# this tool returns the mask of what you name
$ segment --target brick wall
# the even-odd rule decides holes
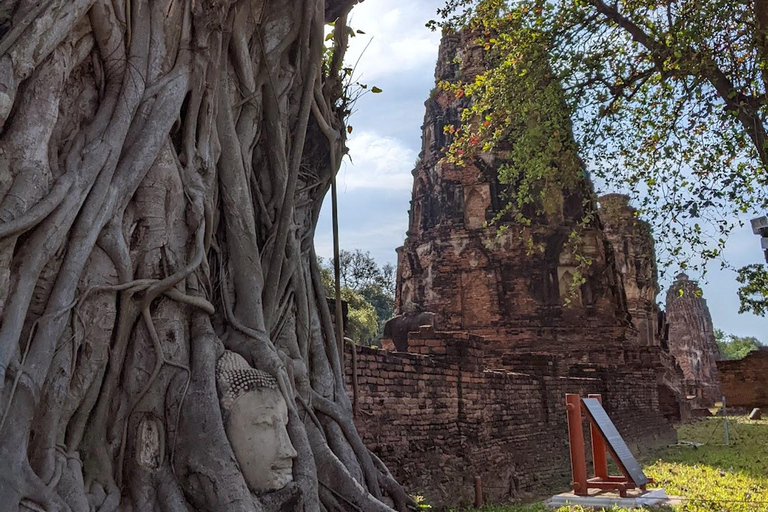
[[[366,445],[384,461],[410,493],[423,493],[431,504],[443,506],[467,505],[473,500],[475,475],[482,478],[485,498],[489,503],[533,496],[553,488],[568,488],[570,472],[564,397],[565,393],[601,393],[609,413],[634,452],[674,441],[674,431],[659,413],[655,369],[638,365],[628,372],[626,368],[590,365],[570,367],[573,375],[559,375],[557,362],[544,356],[532,357],[529,368],[533,373],[483,369],[483,338],[462,333],[438,333],[425,330],[410,335],[408,353],[358,348],[359,415],[356,422]]]
[[[730,361],[717,361],[717,368],[719,372],[722,390],[728,406],[751,408],[756,407],[768,407],[768,348],[762,348],[749,354],[740,360]]]

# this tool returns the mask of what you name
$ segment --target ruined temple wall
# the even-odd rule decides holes
[[[491,332],[475,331],[485,339],[485,363],[487,368],[517,371],[528,371],[537,375],[548,370],[537,366],[548,360],[549,370],[555,369],[553,374],[568,375],[569,368],[580,363],[592,363],[598,365],[619,365],[627,363],[624,359],[627,347],[634,345],[627,338],[628,332],[625,326],[606,326],[596,327],[594,331],[587,328],[532,326],[529,327],[511,328]]]
[[[768,408],[768,348],[762,348],[750,353],[742,359],[728,361],[724,360],[717,362],[722,389],[722,393],[725,395],[728,406],[749,408],[756,407]]]
[[[439,229],[408,239],[407,244],[400,252],[400,281],[398,292],[403,299],[418,305],[420,309],[434,313],[440,318],[440,328],[471,331],[485,334],[500,330],[528,327],[548,327],[587,328],[596,337],[596,328],[629,327],[628,317],[621,294],[620,283],[604,263],[607,257],[605,245],[596,233],[585,234],[585,252],[597,262],[588,269],[585,283],[575,291],[570,288],[575,265],[564,252],[564,244],[571,231],[568,227],[533,230],[530,234],[536,244],[546,247],[545,252],[530,252],[525,241],[509,230],[501,235],[492,227],[473,230]],[[408,309],[402,304],[401,312]]]
[[[658,358],[659,382],[667,388],[662,391],[661,407],[665,415],[677,422],[687,421],[690,416],[690,405],[687,401],[684,372],[669,349],[666,318],[657,304],[657,296],[660,290],[653,237],[650,225],[639,218],[637,210],[631,206],[627,194],[607,194],[599,198],[599,214],[606,237],[614,249],[615,263],[620,275],[632,323],[638,335],[627,342],[635,341],[641,346],[652,346],[662,348]]]
[[[505,209],[505,193],[514,193],[513,185],[499,183],[498,172],[504,153],[479,155],[460,168],[441,160],[450,142],[450,125],[459,125],[461,112],[469,100],[437,87],[426,102],[421,152],[416,166],[406,242],[398,251],[396,317],[385,325],[383,345],[396,352],[358,349],[358,425],[366,444],[394,469],[411,493],[424,492],[432,503],[454,505],[470,502],[475,475],[484,478],[487,500],[497,502],[570,484],[564,394],[568,392],[604,394],[607,409],[631,445],[648,447],[674,439],[674,430],[661,412],[660,391],[664,389],[660,347],[639,345],[612,249],[598,221],[580,227],[585,215],[594,213],[593,191],[574,153],[571,167],[560,169],[564,177],[572,179],[574,186],[551,194],[551,207],[524,212],[531,224],[516,223]],[[484,68],[483,54],[471,34],[459,33],[442,37],[435,79],[451,81],[470,79]],[[582,285],[573,286],[580,257],[589,257]],[[486,224],[500,215],[506,231]],[[579,225],[578,248],[568,242]],[[663,407],[674,409],[668,398],[666,393]]]
[[[568,244],[569,236],[591,208],[591,186],[577,163],[561,172],[573,176],[574,186],[553,199],[552,212],[529,212],[532,225],[525,227],[504,216],[508,186],[499,182],[498,169],[505,161],[497,153],[482,153],[461,167],[442,160],[445,149],[451,144],[451,136],[444,127],[461,125],[461,111],[469,105],[467,97],[458,98],[450,92],[437,87],[428,99],[422,132],[422,150],[415,170],[408,230],[404,246],[398,249],[396,308],[397,314],[427,311],[436,314],[441,328],[482,333],[532,326],[578,328],[589,329],[595,337],[601,327],[630,326],[623,292],[610,249],[599,226],[591,225],[580,230],[579,256],[590,258],[592,264],[583,269],[585,283],[573,289],[572,285],[579,263]],[[468,80],[484,69],[483,49],[476,47],[475,35],[463,33],[443,35],[435,73],[437,81]],[[491,224],[498,214],[502,216],[501,223],[511,228],[500,234],[497,224]],[[624,342],[620,340],[603,338],[603,343]]]
[[[607,194],[599,198],[600,205],[599,214],[606,236],[614,250],[616,265],[620,273],[632,322],[638,332],[637,342],[642,345],[660,345],[662,330],[659,324],[659,308],[656,302],[656,298],[659,292],[658,275],[654,243],[650,227],[647,223],[638,218],[637,212],[629,203],[629,197],[622,194]]]
[[[432,504],[453,506],[471,503],[475,476],[482,477],[486,501],[499,503],[514,498],[528,497],[555,488],[568,488],[570,473],[564,394],[569,393],[599,393],[603,395],[606,408],[634,452],[646,450],[674,441],[674,430],[660,415],[654,368],[637,365],[630,373],[623,367],[581,368],[570,376],[556,375],[561,369],[555,360],[533,356],[529,367],[537,373],[484,370],[484,340],[466,333],[437,333],[427,329],[411,334],[408,352],[391,352],[358,347],[357,352],[359,413],[356,422],[366,445],[388,464],[410,492],[424,494]],[[629,358],[642,359],[643,355],[625,355]]]

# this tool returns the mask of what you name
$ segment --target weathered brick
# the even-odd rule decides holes
[[[722,390],[728,406],[741,407],[748,409],[755,407],[768,408],[768,346],[750,353],[740,360],[727,361],[723,360],[717,362]]]
[[[669,327],[669,349],[682,369],[688,394],[695,395],[699,406],[708,407],[720,400],[722,394],[718,373],[717,364],[720,354],[715,338],[713,324],[709,310],[696,281],[690,280],[686,274],[680,273],[669,289],[666,298],[666,314]]]

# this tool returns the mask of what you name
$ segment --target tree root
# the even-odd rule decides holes
[[[343,496],[344,501],[353,505],[367,512],[393,512],[393,509],[375,498],[352,477],[342,463],[331,451],[327,444],[322,441],[322,437],[314,425],[310,425],[307,430],[313,449],[318,469],[319,480],[322,486],[334,490],[334,494]]]
[[[188,366],[169,360],[165,357],[162,345],[155,329],[149,309],[149,304],[142,309],[142,316],[154,347],[156,355],[156,362],[152,373],[137,397],[129,408],[126,420],[124,421],[117,467],[117,485],[121,486],[127,435],[129,420],[135,409],[149,391],[159,375],[164,364],[181,369],[187,373],[187,380],[185,384],[180,403],[176,421],[176,431],[178,428],[178,421],[190,381],[191,377],[191,372]]]
[[[38,203],[18,218],[4,224],[0,225],[0,240],[19,235],[32,228],[44,220],[56,207],[60,205],[72,185],[72,181],[65,176],[58,180],[48,195],[42,201]]]
[[[365,447],[354,425],[344,419],[344,415],[338,406],[334,403],[315,393],[314,398],[314,405],[318,410],[332,419],[341,429],[347,442],[348,442],[354,451],[357,461],[361,465],[365,478],[365,482],[370,493],[377,499],[381,499],[381,492],[377,475],[369,451]]]
[[[344,387],[342,356],[320,280],[312,240],[323,197],[345,151],[339,76],[346,39],[345,18],[337,22],[331,68],[322,65],[325,16],[348,13],[354,0],[303,0],[299,2],[180,2],[173,0],[42,0],[14,10],[16,22],[0,41],[0,145],[3,149],[2,210],[0,272],[8,290],[1,297],[0,356],[0,494],[10,506],[27,510],[115,512],[121,510],[272,512],[276,510],[390,512],[389,499],[403,512],[409,501],[384,466],[366,450],[353,425],[353,409]],[[280,491],[258,497],[250,492],[226,436],[216,388],[215,366],[224,344],[276,378],[288,407],[288,434],[298,454],[293,466],[294,481]]]
[[[241,473],[236,465],[235,458],[225,434],[220,414],[216,413],[219,407],[215,381],[215,365],[218,358],[215,335],[206,316],[198,312],[193,314],[191,337],[191,361],[192,379],[189,387],[187,404],[181,417],[178,433],[180,440],[178,452],[175,459],[176,473],[182,476],[181,480],[185,493],[195,507],[204,510],[214,510],[222,503],[227,503],[227,509],[240,512],[258,512],[259,508],[252,498]],[[199,450],[198,446],[207,446],[206,450]]]

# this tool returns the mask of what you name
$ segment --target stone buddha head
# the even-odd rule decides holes
[[[227,350],[217,363],[217,379],[226,433],[249,489],[257,494],[281,489],[293,480],[292,467],[297,454],[287,433],[288,411],[286,403],[274,378],[268,374],[250,367],[242,356]]]

